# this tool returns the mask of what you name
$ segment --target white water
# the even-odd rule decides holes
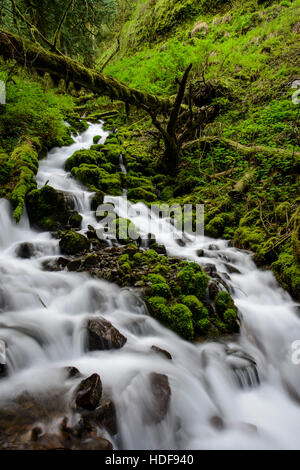
[[[151,231],[167,248],[168,254],[216,264],[218,272],[227,273],[226,262],[234,265],[242,274],[230,274],[230,283],[236,303],[240,310],[242,323],[241,334],[230,342],[188,344],[148,316],[143,304],[134,292],[99,280],[93,280],[84,274],[42,271],[42,262],[59,254],[58,241],[52,239],[50,235],[30,229],[26,213],[18,227],[13,223],[9,203],[0,199],[0,340],[6,341],[9,376],[0,381],[0,406],[6,406],[25,389],[35,393],[59,389],[64,378],[60,370],[62,366],[75,366],[86,376],[96,372],[100,374],[104,386],[110,388],[117,407],[119,434],[113,442],[116,449],[300,449],[300,366],[292,363],[292,341],[300,339],[300,321],[296,314],[296,306],[288,295],[279,287],[271,273],[258,270],[253,263],[249,254],[229,247],[225,241],[206,240],[199,239],[182,247],[175,242],[169,231],[175,230],[166,223],[164,234],[158,234],[158,220],[152,220]],[[77,150],[90,147],[94,135],[106,135],[101,126],[92,124],[70,147],[51,150],[47,159],[41,161],[37,179],[39,187],[47,182],[55,188],[68,192],[74,198],[77,210],[83,215],[83,230],[90,224],[97,228],[95,216],[90,210],[91,195],[64,171],[64,161]],[[99,314],[105,317],[129,339],[122,350],[85,353],[83,326],[86,317]],[[168,374],[172,395],[170,409],[164,421],[158,425],[145,422],[143,411],[150,399],[148,372]],[[34,243],[35,253],[32,259],[19,259],[15,254],[21,242]],[[140,203],[135,207],[140,213],[131,219],[143,234],[148,209]],[[167,350],[174,356],[170,361],[150,350],[153,344]],[[127,202],[124,198],[106,198],[119,203],[119,214],[124,214]],[[224,420],[222,430],[212,425],[211,419],[216,416]],[[196,253],[201,248],[205,250],[207,258],[198,258]],[[258,384],[252,360],[256,361],[260,384]],[[251,386],[239,387],[237,376],[244,385],[250,382]],[[212,243],[217,246],[219,250],[207,250]],[[73,390],[79,379],[69,383]]]

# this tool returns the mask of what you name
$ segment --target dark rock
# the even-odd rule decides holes
[[[153,351],[159,354],[164,356],[165,357],[169,360],[172,360],[172,356],[169,352],[154,345],[151,348]]]
[[[71,228],[73,228],[79,230],[81,229],[82,222],[82,218],[83,219],[81,215],[74,211],[70,217],[68,222]]]
[[[80,376],[81,374],[79,370],[75,367],[65,367],[64,370],[66,373],[66,377],[67,379],[71,378],[75,378]]]
[[[58,257],[57,263],[58,265],[63,267],[64,268],[68,265],[69,261],[68,259],[61,257],[59,259]]]
[[[198,257],[204,257],[205,253],[203,249],[198,249],[196,253]]]
[[[118,431],[117,430],[117,422],[116,409],[114,404],[112,400],[108,399],[102,401],[100,407],[96,409],[95,414],[95,419],[98,425],[104,428],[112,435],[116,435]]]
[[[61,191],[58,191],[47,185],[39,189],[32,191],[28,196],[26,200],[26,205],[29,219],[31,224],[47,231],[53,231],[63,229],[68,222],[70,217],[74,211],[74,202]]]
[[[209,264],[211,263],[204,265],[202,269],[203,269],[203,271],[207,273],[210,277],[214,277],[214,276],[217,272],[216,266],[213,264]]]
[[[219,292],[224,289],[223,288],[222,285],[216,280],[211,280],[208,285],[209,296],[210,300],[214,300]]]
[[[26,259],[30,259],[33,255],[34,257],[34,246],[32,243],[28,243],[26,242],[19,245],[16,250],[16,254],[19,258]]]
[[[186,242],[184,240],[180,239],[176,239],[176,243],[181,247],[185,247],[186,246]]]
[[[96,350],[100,350],[119,349],[123,347],[127,341],[127,338],[120,333],[112,324],[103,318],[96,318],[94,319],[89,319],[87,323],[88,343],[88,349],[91,351]]]
[[[85,258],[84,262],[84,266],[87,267],[92,267],[96,266],[99,262],[100,261],[100,257],[95,254],[90,254]]]
[[[69,232],[65,232],[59,243],[62,253],[69,255],[74,255],[88,249],[90,245],[90,243],[87,238],[80,234],[74,231],[67,231]]]
[[[227,263],[224,263],[224,265],[231,275],[232,274],[241,274],[240,270],[236,268],[236,267],[231,264]]]
[[[218,416],[212,416],[210,420],[211,424],[215,429],[219,430],[223,430],[225,427],[224,422],[222,418]]]
[[[216,245],[212,244],[210,245],[209,245],[208,249],[211,251],[219,251],[219,247]]]
[[[101,205],[103,204],[104,200],[104,193],[101,191],[97,191],[99,192],[96,192],[92,199],[91,204],[91,210],[93,211],[97,211],[97,208]]]
[[[101,399],[102,393],[102,383],[99,374],[93,374],[93,375],[82,381],[77,389],[76,394],[75,400],[77,407],[89,410],[95,410],[99,405]]]
[[[68,271],[73,272],[77,272],[81,267],[82,261],[81,259],[77,259],[77,260],[70,261],[67,266]]]
[[[154,421],[159,423],[164,419],[168,411],[170,402],[171,394],[171,389],[170,389],[168,377],[164,375],[156,373],[150,373],[150,385],[154,400],[154,405],[151,411],[151,415]]]

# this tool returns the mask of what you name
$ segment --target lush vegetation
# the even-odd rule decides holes
[[[27,193],[36,189],[34,177],[38,168],[38,161],[49,147],[71,143],[70,132],[86,128],[85,120],[79,122],[80,117],[95,121],[104,113],[111,113],[105,118],[107,128],[116,131],[103,146],[98,144],[99,136],[95,136],[94,145],[90,150],[77,152],[66,162],[66,170],[95,193],[94,207],[104,194],[121,195],[125,186],[131,201],[182,203],[205,203],[206,235],[233,240],[235,246],[254,251],[256,263],[272,268],[278,280],[297,298],[300,290],[299,251],[299,106],[292,101],[293,83],[298,77],[299,0],[278,2],[249,0],[245,2],[180,0],[95,1],[77,2],[68,9],[68,2],[53,2],[45,7],[39,3],[33,12],[34,2],[14,1],[18,10],[12,8],[12,3],[4,1],[0,12],[4,27],[44,46],[53,42],[58,31],[56,48],[89,66],[95,62],[97,68],[132,87],[165,98],[173,98],[178,89],[178,82],[189,64],[194,64],[189,76],[184,106],[188,106],[188,92],[194,96],[194,108],[206,107],[208,114],[198,126],[196,143],[184,142],[176,173],[172,175],[162,171],[160,164],[164,143],[160,132],[144,109],[124,109],[122,104],[92,94],[76,85],[49,75],[39,76],[36,71],[18,67],[15,62],[1,63],[0,78],[7,84],[7,105],[1,108],[0,127],[0,195],[12,200],[16,220],[20,220]],[[160,281],[148,299],[167,315],[191,318],[187,311],[200,310],[201,297],[189,291],[176,296]],[[126,176],[120,172],[119,154],[122,153],[128,172]],[[45,226],[60,227],[61,221],[50,220],[46,214]],[[40,195],[34,191],[28,198],[28,204],[35,199],[41,203]],[[61,18],[67,12],[59,32],[55,18]],[[229,321],[233,309],[229,306],[223,313]],[[71,123],[71,129],[63,125],[66,119]],[[205,326],[205,317],[197,318]]]

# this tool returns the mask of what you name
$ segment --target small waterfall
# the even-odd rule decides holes
[[[259,270],[254,264],[249,253],[230,247],[226,241],[197,237],[185,240],[179,245],[175,239],[182,239],[182,233],[168,221],[154,216],[144,204],[130,204],[125,197],[106,197],[106,202],[114,202],[119,216],[127,216],[129,209],[130,217],[142,235],[153,233],[159,243],[165,245],[169,255],[193,260],[199,263],[213,263],[229,285],[241,314],[241,333],[234,341],[230,339],[193,344],[187,343],[148,315],[143,303],[133,290],[124,289],[81,273],[43,271],[43,263],[46,258],[59,255],[58,241],[51,238],[50,234],[37,232],[30,227],[25,213],[19,226],[12,221],[10,204],[0,199],[0,365],[4,355],[7,362],[7,375],[1,378],[0,397],[0,414],[20,393],[48,394],[50,389],[60,394],[65,382],[60,369],[67,366],[77,367],[85,377],[98,372],[106,387],[110,390],[116,405],[120,431],[113,445],[119,449],[299,449],[300,417],[300,369],[291,359],[293,341],[300,339],[300,321],[295,312],[295,304],[276,282],[271,272]],[[75,144],[65,148],[56,148],[50,151],[47,159],[41,161],[37,180],[39,188],[47,182],[55,188],[68,193],[83,218],[83,231],[91,223],[97,230],[100,226],[89,206],[93,193],[87,191],[64,170],[65,160],[77,150],[91,147],[94,135],[101,135],[103,143],[107,136],[100,124],[90,124],[89,129],[75,139]],[[129,340],[121,350],[87,352],[84,343],[83,326],[86,319],[95,316],[101,316],[108,320]],[[160,422],[153,422],[149,417],[150,398],[149,389],[149,374],[154,373],[168,375],[171,389],[171,404],[166,418]],[[168,351],[172,356],[171,361],[152,350],[153,345]],[[121,158],[120,165],[123,172],[127,171]]]

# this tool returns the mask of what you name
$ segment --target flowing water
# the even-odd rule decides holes
[[[7,360],[9,375],[0,380],[0,410],[6,408],[24,390],[36,395],[60,390],[64,379],[60,369],[65,366],[75,366],[86,376],[98,372],[104,385],[110,388],[117,408],[119,434],[114,440],[110,438],[116,449],[300,449],[300,366],[292,362],[292,343],[300,338],[300,321],[297,315],[297,306],[276,282],[271,272],[259,270],[254,264],[249,253],[230,247],[226,241],[197,238],[180,247],[171,235],[175,228],[164,220],[164,232],[158,231],[160,221],[153,216],[150,230],[167,249],[169,255],[183,257],[203,263],[214,263],[230,287],[241,317],[241,334],[231,340],[193,344],[185,342],[148,315],[144,305],[134,291],[120,288],[104,281],[91,279],[87,274],[43,271],[42,263],[59,255],[59,243],[48,233],[41,233],[30,228],[26,212],[17,227],[12,220],[8,201],[0,200],[0,337],[7,345]],[[76,143],[66,148],[53,149],[45,160],[41,161],[37,180],[39,188],[46,183],[66,192],[74,199],[76,208],[83,216],[83,233],[89,224],[97,227],[95,215],[90,209],[91,194],[64,171],[64,162],[74,151],[92,146],[94,135],[102,135],[102,143],[107,135],[100,124],[91,124],[88,130],[76,139]],[[85,352],[83,322],[92,315],[100,315],[106,318],[127,337],[128,341],[122,350]],[[143,410],[151,398],[147,378],[150,371],[168,375],[172,393],[170,407],[166,418],[160,423],[147,422]],[[136,204],[132,219],[140,232],[144,233],[149,209],[142,204]],[[20,244],[28,241],[33,245],[34,253],[30,260],[17,257]],[[115,198],[106,199],[117,203],[119,215],[125,214],[128,203],[125,197]],[[152,344],[171,352],[173,360],[168,360],[151,350]],[[71,394],[80,379],[68,383]],[[199,249],[204,249],[204,258],[196,256]]]

